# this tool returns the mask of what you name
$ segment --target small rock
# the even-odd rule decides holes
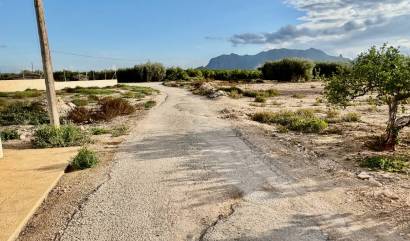
[[[370,179],[369,177],[369,182],[373,185],[378,187],[382,187],[384,185],[372,177]]]
[[[356,176],[360,179],[365,180],[369,180],[372,176],[366,172],[362,172],[360,173]]]

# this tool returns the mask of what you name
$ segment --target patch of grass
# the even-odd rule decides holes
[[[89,95],[111,95],[117,93],[115,90],[107,88],[91,87],[77,87],[73,88],[67,88],[63,89],[63,92],[68,93],[74,94]]]
[[[407,159],[402,157],[393,157],[381,156],[378,156],[374,157],[370,157],[365,159],[361,161],[361,167],[372,168],[370,169],[378,170],[382,170],[390,172],[401,172],[408,168],[409,167],[409,163]]]
[[[292,97],[292,98],[299,99],[303,99],[307,96],[306,95],[299,93],[295,93],[297,94],[293,94]]]
[[[347,122],[359,122],[361,118],[360,114],[355,112],[350,112],[342,116],[342,121]]]
[[[122,136],[127,135],[129,131],[129,127],[125,125],[121,125],[119,126],[118,126],[113,129],[112,130],[111,135],[112,133],[112,137],[118,137]]]
[[[277,126],[277,131],[280,133],[288,133],[289,131],[289,130],[286,126],[280,125]]]
[[[71,168],[74,170],[82,170],[94,167],[98,164],[99,160],[95,152],[85,147],[83,147],[73,159],[70,164]]]
[[[243,97],[243,96],[240,92],[236,90],[233,90],[229,92],[228,95],[230,98],[235,99],[239,99]]]
[[[48,123],[49,119],[47,111],[42,107],[40,103],[36,102],[31,103],[27,102],[16,102],[9,105],[0,111],[0,124],[5,126],[10,125],[36,125]]]
[[[42,96],[44,92],[45,91],[42,91],[34,89],[26,89],[25,91],[9,92],[0,92],[0,97],[5,97],[17,99],[33,98]]]
[[[35,132],[33,136],[34,137],[32,141],[34,147],[39,148],[45,148],[64,147],[77,146],[81,146],[89,142],[90,139],[86,132],[85,132],[78,127],[73,125],[64,125],[60,127],[56,127],[48,125],[45,125],[38,128]]]
[[[255,97],[260,96],[267,98],[272,97],[278,96],[279,95],[279,91],[275,89],[271,88],[273,89],[263,90],[246,90],[241,93],[243,96],[255,98]]]
[[[72,103],[79,107],[81,107],[89,105],[89,101],[86,99],[76,99],[72,100]]]
[[[2,131],[0,131],[0,136],[2,141],[15,140],[20,139],[20,137],[17,130],[13,129],[6,129]]]
[[[157,103],[156,101],[150,100],[144,103],[144,107],[147,111],[148,110],[154,107]]]
[[[266,103],[267,102],[267,98],[264,96],[256,96],[255,101],[255,102],[260,103]]]
[[[93,135],[99,135],[110,134],[111,132],[110,130],[105,128],[99,127],[94,127],[90,129],[90,133]]]
[[[318,133],[322,131],[328,127],[328,123],[325,121],[315,116],[314,112],[311,110],[306,110],[302,109],[295,112],[289,111],[281,111],[276,113],[270,112],[263,112],[257,113],[253,116],[253,120],[259,122],[269,124],[278,124],[283,126],[290,130],[305,133]]]
[[[123,90],[127,90],[132,93],[134,93],[134,96],[140,96],[137,98],[142,98],[146,96],[152,95],[158,93],[159,93],[159,91],[150,87],[139,86],[135,86],[120,84],[116,86],[116,87]]]
[[[329,119],[335,119],[340,117],[340,111],[339,111],[335,109],[328,109],[326,112],[326,118]]]

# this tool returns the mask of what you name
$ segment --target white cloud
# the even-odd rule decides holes
[[[286,0],[285,4],[304,12],[300,24],[284,26],[275,32],[259,33],[248,33],[236,34],[229,39],[234,45],[257,44],[274,47],[279,46],[290,46],[299,47],[306,46],[333,49],[333,52],[341,52],[344,48],[346,55],[354,55],[353,52],[371,45],[386,42],[395,45],[399,45],[410,50],[410,41],[406,39],[410,36],[410,0]]]

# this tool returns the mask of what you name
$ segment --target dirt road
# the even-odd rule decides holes
[[[404,237],[390,233],[387,226],[366,216],[346,195],[346,190],[341,186],[326,180],[321,182],[310,172],[305,173],[302,165],[290,167],[278,154],[275,158],[275,153],[265,153],[253,139],[242,134],[229,121],[218,118],[217,110],[223,106],[213,106],[212,102],[190,94],[185,90],[164,87],[159,84],[148,84],[164,92],[164,99],[135,129],[127,142],[123,144],[115,158],[115,163],[111,171],[109,179],[81,206],[80,211],[75,214],[66,229],[61,232],[61,240],[268,240],[289,241],[354,240],[405,240]]]

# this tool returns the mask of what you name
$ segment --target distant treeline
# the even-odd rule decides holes
[[[54,77],[56,81],[69,81],[92,80],[117,79],[119,83],[142,82],[179,81],[185,81],[199,79],[236,81],[249,81],[261,79],[283,81],[309,81],[315,78],[328,78],[342,71],[348,71],[350,67],[345,63],[332,63],[328,62],[318,63],[301,59],[284,59],[279,61],[267,62],[263,66],[256,70],[221,70],[199,69],[184,69],[177,67],[165,68],[161,63],[148,63],[139,65],[129,68],[123,68],[116,71],[111,70],[83,72],[67,71],[60,71],[54,72]],[[18,74],[8,73],[0,73],[0,79],[4,80],[19,79],[32,79],[43,78],[42,71],[24,71]]]

